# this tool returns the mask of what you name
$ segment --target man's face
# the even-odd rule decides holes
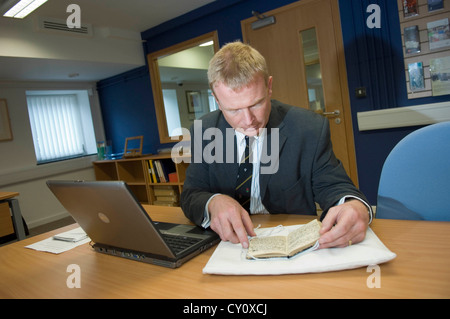
[[[264,128],[267,124],[271,108],[271,104],[270,100],[272,92],[272,77],[269,77],[267,86],[262,75],[257,75],[250,84],[237,90],[230,89],[221,82],[214,84],[214,94],[218,103],[219,107],[228,123],[236,130],[248,136],[258,136],[259,130]]]

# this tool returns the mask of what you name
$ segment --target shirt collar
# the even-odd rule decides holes
[[[245,137],[246,135],[236,130],[235,129],[235,133],[237,140],[238,145],[242,145],[244,142]],[[267,134],[267,130],[264,129],[262,133],[262,134],[252,137],[256,140],[254,141],[260,141],[260,139],[263,140],[265,135]]]

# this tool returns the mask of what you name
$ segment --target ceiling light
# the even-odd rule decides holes
[[[4,17],[23,18],[25,17],[47,1],[48,0],[21,0],[14,6],[3,15]]]

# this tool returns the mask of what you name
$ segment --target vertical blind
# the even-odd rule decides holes
[[[37,160],[38,163],[57,160],[82,155],[85,153],[80,112],[77,100],[77,96],[73,94],[67,95],[28,95],[27,99],[30,121]]]

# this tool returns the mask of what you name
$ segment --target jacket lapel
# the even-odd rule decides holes
[[[218,163],[218,165],[215,165],[215,169],[223,190],[232,190],[233,193],[227,194],[234,197],[234,192],[236,181],[237,173],[238,175],[239,160],[237,160],[237,149],[236,136],[233,129],[226,121],[221,113],[217,123],[217,127],[222,133],[223,138],[222,145],[223,154],[222,163]]]

